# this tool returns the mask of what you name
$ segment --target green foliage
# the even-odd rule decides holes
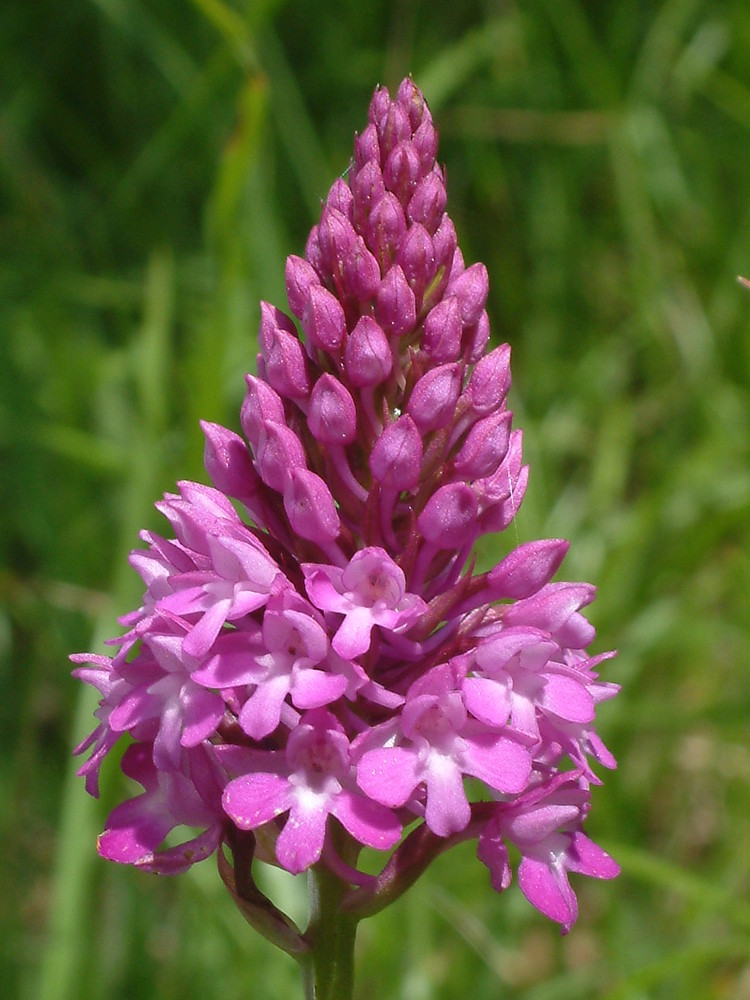
[[[596,581],[599,648],[620,647],[605,676],[623,684],[623,695],[601,711],[602,730],[621,764],[595,795],[589,830],[623,862],[623,876],[615,884],[580,884],[581,921],[566,940],[527,906],[516,887],[498,898],[468,844],[441,859],[405,898],[361,927],[358,986],[360,1000],[511,996],[520,1000],[750,998],[750,751],[747,740],[750,705],[750,295],[734,278],[750,271],[750,25],[744,0],[559,0],[306,3],[302,0],[36,0],[6,0],[0,11],[0,88],[4,96],[0,148],[0,446],[0,723],[6,739],[0,761],[0,934],[6,995],[41,1000],[165,1000],[218,993],[224,998],[299,996],[298,969],[244,926],[209,863],[180,880],[159,880],[98,861],[94,837],[122,789],[114,765],[106,769],[101,802],[89,802],[69,763],[70,745],[90,728],[92,701],[69,680],[66,654],[102,641],[137,598],[138,581],[124,559],[142,526],[159,524],[150,504],[178,478],[202,478],[199,417],[236,425],[244,372],[253,369],[259,298],[283,304],[283,256],[300,250],[327,186],[346,168],[354,129],[361,129],[372,87],[412,72],[438,119],[452,211],[466,257],[490,267],[493,335],[514,345],[514,407],[532,470],[530,490],[515,528],[483,560],[526,538],[563,535],[573,540],[566,575]],[[304,906],[304,885],[276,879],[275,898],[297,915]]]

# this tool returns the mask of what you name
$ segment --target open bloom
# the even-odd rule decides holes
[[[261,303],[257,373],[249,376],[236,431],[206,422],[205,466],[213,486],[184,482],[157,505],[172,527],[174,539],[148,533],[130,560],[146,584],[142,605],[126,617],[112,657],[80,653],[75,674],[101,694],[95,730],[79,747],[87,790],[96,795],[100,765],[122,734],[132,741],[121,766],[145,791],[114,808],[98,846],[105,857],[165,873],[180,871],[226,842],[237,861],[242,850],[294,873],[325,864],[352,890],[346,905],[368,913],[410,883],[409,866],[422,867],[448,844],[473,837],[496,890],[506,889],[511,877],[508,844],[520,851],[520,887],[534,906],[567,929],[578,913],[570,873],[610,878],[618,866],[581,832],[598,766],[616,765],[596,730],[596,706],[618,690],[597,675],[607,656],[587,653],[595,633],[583,613],[595,594],[588,584],[553,581],[569,546],[559,538],[518,544],[488,573],[476,573],[472,550],[482,535],[506,530],[523,500],[528,474],[509,404],[510,347],[490,345],[487,269],[464,261],[447,207],[445,176],[437,161],[437,133],[423,95],[408,78],[394,95],[376,89],[347,173],[333,183],[302,255],[288,257],[285,274],[289,312]],[[376,879],[357,869],[361,846],[395,852]],[[165,835],[188,825],[198,832],[165,849]]]

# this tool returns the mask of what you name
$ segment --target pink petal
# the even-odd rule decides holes
[[[357,783],[370,798],[387,806],[396,807],[403,805],[408,799],[421,779],[421,772],[416,753],[401,747],[389,747],[367,751],[360,760],[357,769]]]
[[[280,720],[282,705],[289,690],[290,680],[289,675],[282,675],[272,678],[260,684],[252,695],[245,703],[239,715],[239,723],[243,730],[254,739],[259,740],[273,732],[279,724]]]
[[[276,854],[279,861],[286,870],[294,874],[303,871],[319,860],[323,848],[328,811],[321,803],[306,809],[296,802],[291,811],[290,816],[276,842]]]
[[[224,810],[240,829],[251,830],[267,822],[289,809],[292,801],[291,791],[287,780],[277,775],[269,773],[257,773],[238,777],[229,783],[223,792],[222,803]]]
[[[616,877],[620,872],[620,867],[612,857],[580,831],[573,834],[573,843],[568,855],[568,869],[594,878],[609,879]]]
[[[352,659],[364,653],[369,649],[371,642],[371,630],[374,624],[371,608],[357,607],[349,611],[340,626],[332,642],[333,649],[341,656],[347,659]]]
[[[323,670],[308,668],[295,671],[291,690],[293,704],[299,709],[310,709],[320,707],[331,703],[343,695],[348,685],[348,679],[340,674],[331,674]]]
[[[490,733],[483,733],[471,738],[466,738],[461,756],[466,773],[476,776],[497,791],[508,794],[522,791],[528,782],[531,770],[531,757],[528,750],[513,740]]]
[[[433,751],[428,759],[426,776],[427,794],[425,818],[428,827],[439,836],[446,837],[465,828],[469,822],[471,813],[464,789],[461,771],[453,758]]]
[[[549,866],[533,858],[523,857],[518,870],[519,885],[525,896],[533,906],[546,916],[562,924],[566,928],[576,921],[578,911],[576,897],[568,882],[567,876],[563,870],[558,873],[553,872]]]
[[[500,727],[505,725],[510,714],[511,702],[508,688],[505,683],[487,678],[466,678],[463,683],[462,688],[467,709],[476,718],[489,725]]]
[[[371,847],[383,850],[389,849],[399,840],[402,827],[395,815],[390,809],[363,797],[343,790],[335,798],[331,811],[353,837],[361,843]]]
[[[573,678],[554,673],[548,675],[540,700],[540,705],[561,718],[571,722],[584,723],[591,722],[595,717],[595,707],[594,700],[584,684]]]

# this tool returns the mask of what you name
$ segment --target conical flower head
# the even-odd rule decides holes
[[[81,772],[94,793],[101,762],[124,732],[135,742],[122,763],[147,791],[114,810],[100,844],[106,856],[157,871],[180,871],[227,839],[239,865],[243,833],[252,837],[254,855],[295,872],[323,863],[350,885],[351,912],[372,912],[397,895],[446,845],[472,836],[498,890],[509,883],[508,842],[520,849],[522,888],[533,904],[568,928],[577,913],[567,872],[612,878],[617,866],[580,832],[596,777],[591,760],[610,768],[615,762],[594,729],[596,705],[617,690],[598,679],[599,658],[586,654],[594,633],[581,611],[594,597],[589,585],[551,582],[568,548],[560,538],[517,545],[490,573],[476,574],[471,554],[480,535],[508,528],[523,499],[528,472],[509,408],[510,348],[489,349],[488,274],[483,264],[465,264],[447,208],[445,173],[437,162],[437,132],[423,95],[409,78],[394,95],[376,89],[346,176],[334,181],[302,255],[286,260],[288,312],[262,302],[256,375],[249,375],[239,423],[244,434],[206,423],[206,467],[214,488],[187,482],[158,505],[174,528],[173,541],[149,533],[131,561],[147,584],[142,606],[123,620],[128,629],[112,658],[80,654],[76,674],[100,692],[99,725],[78,751],[93,750]],[[395,851],[377,880],[353,868],[362,845]],[[160,850],[162,834],[196,822],[204,831],[184,845]],[[419,822],[400,847],[402,827]]]

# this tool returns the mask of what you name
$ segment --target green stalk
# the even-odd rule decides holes
[[[342,903],[349,886],[321,865],[315,865],[308,873],[310,920],[305,937],[310,946],[310,952],[300,959],[303,973],[305,1000],[350,1000],[353,996],[354,968],[354,953],[357,919],[343,910]]]

